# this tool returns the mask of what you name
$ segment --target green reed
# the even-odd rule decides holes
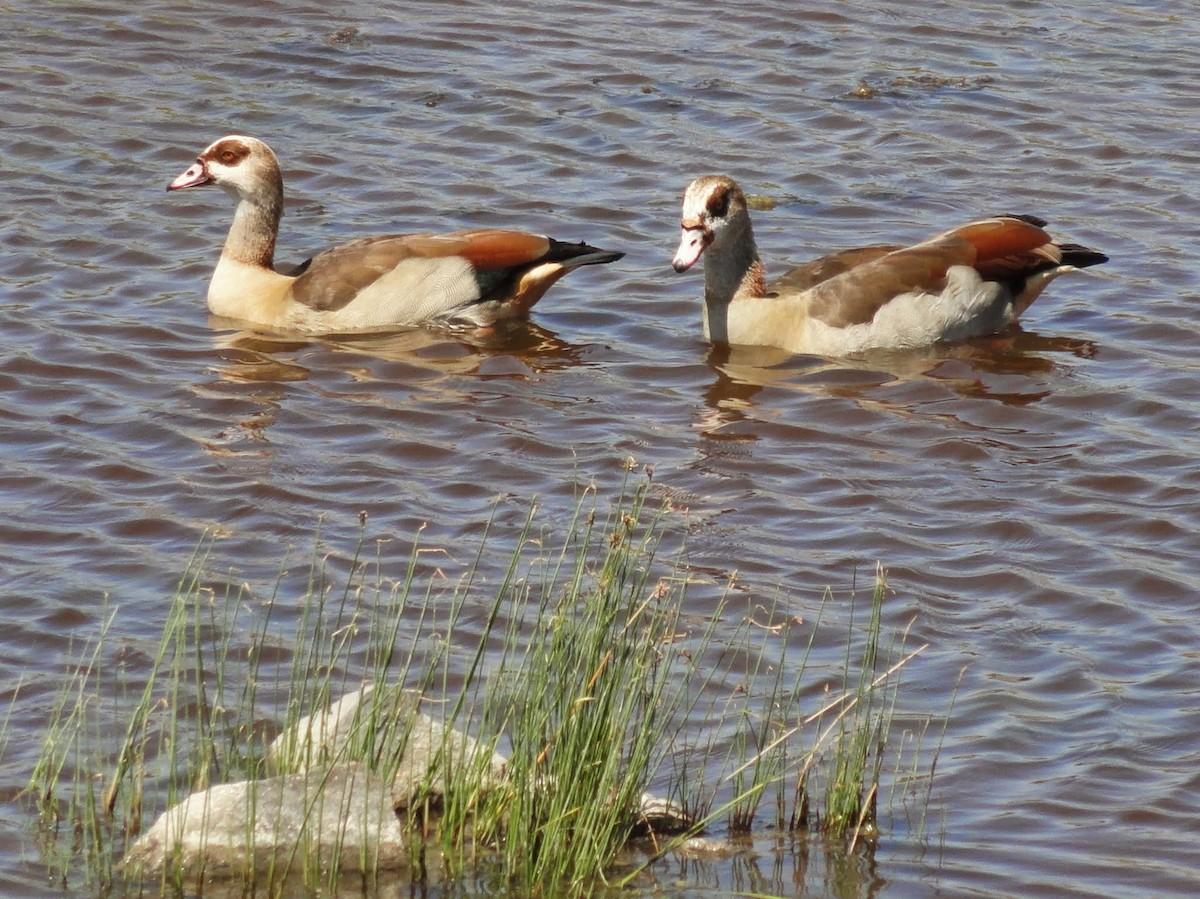
[[[806,685],[815,675],[808,667],[814,638],[831,595],[827,593],[813,622],[790,621],[777,605],[747,615],[729,644],[748,659],[747,682],[767,682],[766,692],[756,701],[745,697],[739,709],[723,708],[723,717],[735,716],[741,723],[723,759],[718,759],[714,739],[676,758],[676,784],[692,791],[686,804],[703,828],[724,820],[730,835],[749,834],[762,823],[761,803],[771,795],[774,800],[773,824],[778,832],[820,833],[828,840],[843,841],[845,853],[877,835],[877,809],[883,766],[890,750],[898,773],[910,785],[923,782],[930,787],[932,775],[918,772],[919,754],[915,746],[907,755],[908,772],[900,774],[905,757],[902,747],[889,746],[903,668],[927,647],[907,648],[907,628],[897,636],[885,655],[881,651],[886,578],[881,567],[876,572],[869,621],[860,635],[851,617],[838,689],[814,692]],[[807,628],[808,640],[796,659],[786,651],[787,631],[798,626]],[[623,880],[628,884],[656,859],[682,845],[689,834],[664,842],[647,862]],[[715,766],[728,771],[715,787],[694,783],[694,771],[706,775]],[[825,780],[821,801],[814,802],[814,779]],[[772,657],[768,645],[777,638],[782,648]],[[768,658],[775,661],[762,676]]]
[[[784,732],[787,738],[811,726],[815,729],[804,758],[790,774],[794,782],[787,824],[794,831],[815,826],[828,837],[848,838],[851,850],[860,839],[873,837],[877,831],[877,810],[881,776],[891,735],[903,668],[927,647],[907,648],[908,628],[901,631],[884,657],[879,643],[883,637],[883,608],[887,590],[885,573],[881,567],[876,572],[868,622],[860,640],[856,640],[853,603],[839,690],[820,698],[819,708],[798,720],[795,727]],[[812,802],[812,781],[819,762],[825,783],[822,803],[814,809]],[[904,758],[902,751],[895,751],[895,765],[899,766]]]
[[[645,491],[639,491],[601,526],[592,514],[577,522],[556,560],[544,569],[538,582],[528,576],[512,598],[537,623],[527,640],[510,631],[483,699],[485,718],[500,724],[510,740],[510,757],[503,788],[486,796],[476,819],[477,834],[496,845],[503,880],[514,887],[536,885],[543,894],[584,891],[600,875],[639,825],[639,802],[669,745],[663,738],[678,721],[676,713],[684,701],[687,663],[670,646],[679,624],[679,576],[651,577],[657,533],[642,525]]]
[[[660,772],[670,771],[667,790],[704,828],[724,822],[730,834],[750,832],[763,821],[762,802],[773,795],[775,826],[807,831],[812,777],[825,770],[825,801],[811,822],[830,835],[870,836],[900,669],[915,652],[881,670],[883,579],[878,578],[866,640],[859,648],[852,624],[841,688],[832,699],[807,687],[809,657],[820,620],[798,621],[779,602],[749,611],[728,637],[716,638],[733,604],[728,593],[700,624],[680,621],[686,566],[659,561],[664,514],[647,508],[649,480],[623,489],[606,514],[597,511],[594,490],[585,491],[561,540],[535,530],[535,508],[527,516],[505,571],[480,604],[481,565],[493,524],[463,576],[453,583],[418,582],[425,551],[415,545],[399,580],[384,579],[380,558],[369,559],[364,520],[345,576],[333,577],[317,539],[292,632],[286,630],[283,569],[269,597],[257,597],[244,585],[208,576],[215,540],[202,540],[178,583],[147,675],[137,688],[104,680],[115,610],[83,653],[57,702],[31,782],[52,867],[64,883],[80,876],[100,893],[142,888],[134,872],[121,872],[113,861],[157,811],[211,785],[297,770],[303,746],[268,747],[275,736],[365,683],[407,688],[374,690],[330,761],[364,761],[390,784],[412,727],[414,694],[441,706],[447,725],[475,732],[479,752],[446,738],[401,819],[414,838],[411,874],[416,880],[475,881],[481,890],[523,895],[588,895],[615,877],[613,862],[635,834],[644,833],[640,798]],[[332,894],[338,887],[337,865],[324,868],[299,845],[291,857],[273,861],[266,879]],[[697,715],[737,722],[736,735],[722,750],[713,735],[689,743],[688,722]],[[188,879],[176,869],[158,885],[165,892],[188,892]],[[729,657],[747,660],[732,688],[723,672]],[[649,853],[651,863],[679,841],[654,838]],[[508,755],[502,778],[491,771],[491,752]],[[712,788],[713,767],[733,770]],[[804,633],[800,657],[788,638]],[[264,887],[247,877],[246,890]]]

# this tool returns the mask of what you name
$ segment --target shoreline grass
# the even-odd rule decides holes
[[[731,837],[768,828],[844,841],[850,850],[877,833],[877,805],[901,670],[920,650],[903,652],[906,632],[885,652],[880,648],[885,581],[878,571],[869,619],[860,638],[851,620],[843,670],[826,695],[808,684],[810,656],[828,596],[811,624],[794,621],[776,601],[762,623],[748,613],[728,636],[717,631],[732,606],[729,593],[700,624],[679,619],[688,574],[679,558],[662,562],[663,512],[648,509],[649,481],[623,488],[605,514],[589,490],[559,541],[535,532],[536,508],[530,508],[505,572],[483,603],[477,598],[486,533],[467,572],[448,590],[420,582],[417,543],[400,580],[385,581],[378,558],[364,561],[365,519],[343,584],[330,577],[318,538],[293,632],[283,644],[273,633],[285,620],[280,577],[266,602],[255,602],[243,586],[209,584],[215,540],[202,540],[185,569],[143,684],[108,683],[101,673],[118,610],[113,611],[65,684],[29,783],[55,876],[105,895],[145,888],[115,864],[123,849],[158,812],[213,784],[266,777],[291,755],[270,741],[364,684],[402,686],[443,709],[446,724],[472,734],[479,751],[448,739],[400,817],[413,845],[410,878],[477,884],[477,894],[586,895],[612,884],[627,884],[700,829],[722,826]],[[391,783],[409,734],[398,693],[379,690],[367,697],[352,733],[335,749],[338,760],[362,761]],[[641,797],[664,771],[669,771],[668,797],[686,808],[697,824],[680,837],[652,836],[642,864],[613,866],[633,837],[646,832]],[[339,875],[298,848],[269,872],[279,882],[298,877],[309,889],[334,889]],[[709,695],[708,717],[738,722],[730,741],[696,740],[689,728]],[[713,657],[744,655],[746,689],[731,689]],[[787,643],[794,628],[809,628],[800,659]],[[165,891],[186,892],[186,880],[178,871],[158,884]],[[113,726],[120,706],[133,707],[115,740]],[[490,760],[498,749],[508,758],[497,780]]]

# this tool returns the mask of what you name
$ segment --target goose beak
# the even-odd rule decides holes
[[[166,189],[170,191],[200,186],[213,182],[203,162],[197,161],[168,185]]]
[[[683,227],[681,235],[681,241],[672,263],[675,272],[684,272],[695,264],[700,258],[705,249],[711,241],[711,236],[703,227]]]

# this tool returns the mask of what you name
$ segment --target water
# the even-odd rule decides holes
[[[536,495],[548,529],[566,525],[580,483],[615,492],[626,459],[653,466],[656,491],[672,503],[696,578],[686,612],[709,613],[732,571],[748,606],[780,594],[805,617],[832,586],[830,646],[848,612],[838,601],[881,560],[891,572],[887,621],[930,647],[907,671],[904,710],[942,714],[958,686],[922,840],[899,824],[851,874],[797,875],[802,856],[758,844],[750,859],[665,869],[698,890],[830,891],[842,895],[1191,895],[1196,892],[1200,674],[1197,349],[1199,102],[1192,64],[1200,30],[1190,4],[835,4],[606,4],[165,3],[151,11],[103,0],[0,7],[0,180],[7,201],[0,271],[0,560],[5,618],[0,668],[6,706],[21,678],[4,758],[0,880],[7,895],[61,895],[44,884],[27,807],[11,798],[27,776],[70,643],[92,637],[113,605],[122,642],[150,645],[190,551],[207,528],[221,533],[213,564],[265,592],[289,550],[303,556],[320,517],[336,551],[349,551],[361,510],[397,576],[418,528],[453,577],[471,560],[488,516],[508,540]],[[848,245],[916,238],[986,213],[1027,211],[1050,219],[1053,233],[1109,253],[1109,265],[1058,281],[1014,333],[966,345],[849,361],[710,349],[700,337],[700,275],[670,272],[682,189],[694,175],[722,170],[778,204],[755,218],[768,268]],[[208,319],[202,297],[232,210],[219,191],[168,195],[163,188],[212,139],[234,131],[265,138],[282,158],[289,198],[278,257],[293,262],[328,244],[371,233],[478,226],[521,227],[628,252],[619,264],[577,272],[547,295],[527,328],[483,347],[431,332],[352,342],[268,339]]]

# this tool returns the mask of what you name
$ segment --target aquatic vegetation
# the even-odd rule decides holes
[[[606,511],[589,489],[560,539],[538,531],[536,506],[529,511],[500,582],[485,584],[480,570],[487,534],[472,565],[449,588],[425,580],[418,543],[398,581],[385,580],[379,559],[368,559],[364,521],[355,549],[337,577],[318,534],[300,603],[280,596],[282,577],[268,598],[210,574],[218,542],[206,537],[191,559],[170,604],[159,643],[138,681],[113,663],[116,611],[70,669],[31,779],[48,866],[61,881],[107,893],[145,889],[140,873],[116,862],[158,813],[213,785],[249,782],[249,809],[268,802],[267,778],[303,770],[317,752],[340,764],[362,764],[389,785],[410,853],[400,873],[347,841],[359,895],[390,878],[463,885],[472,894],[585,895],[617,882],[629,883],[702,831],[739,835],[767,827],[856,843],[873,839],[901,669],[921,650],[904,651],[906,633],[882,649],[885,580],[879,571],[866,628],[851,624],[841,673],[812,670],[810,656],[821,621],[798,618],[782,599],[737,615],[741,595],[730,590],[703,620],[683,620],[681,602],[689,578],[682,551],[667,561],[659,557],[668,519],[649,505],[650,481],[623,490]],[[239,872],[243,889],[277,889],[285,883],[333,893],[346,888],[341,844],[316,846],[302,839],[262,870]],[[446,728],[431,750],[438,760],[407,781],[402,802],[395,791],[417,704],[437,708]],[[358,695],[355,724],[322,749],[304,742],[339,696]],[[195,873],[168,866],[156,888],[185,893]],[[682,833],[667,833],[650,808],[670,808]],[[665,776],[667,799],[648,800],[648,790]],[[914,760],[904,779],[922,778]],[[362,690],[363,684],[405,688]]]

